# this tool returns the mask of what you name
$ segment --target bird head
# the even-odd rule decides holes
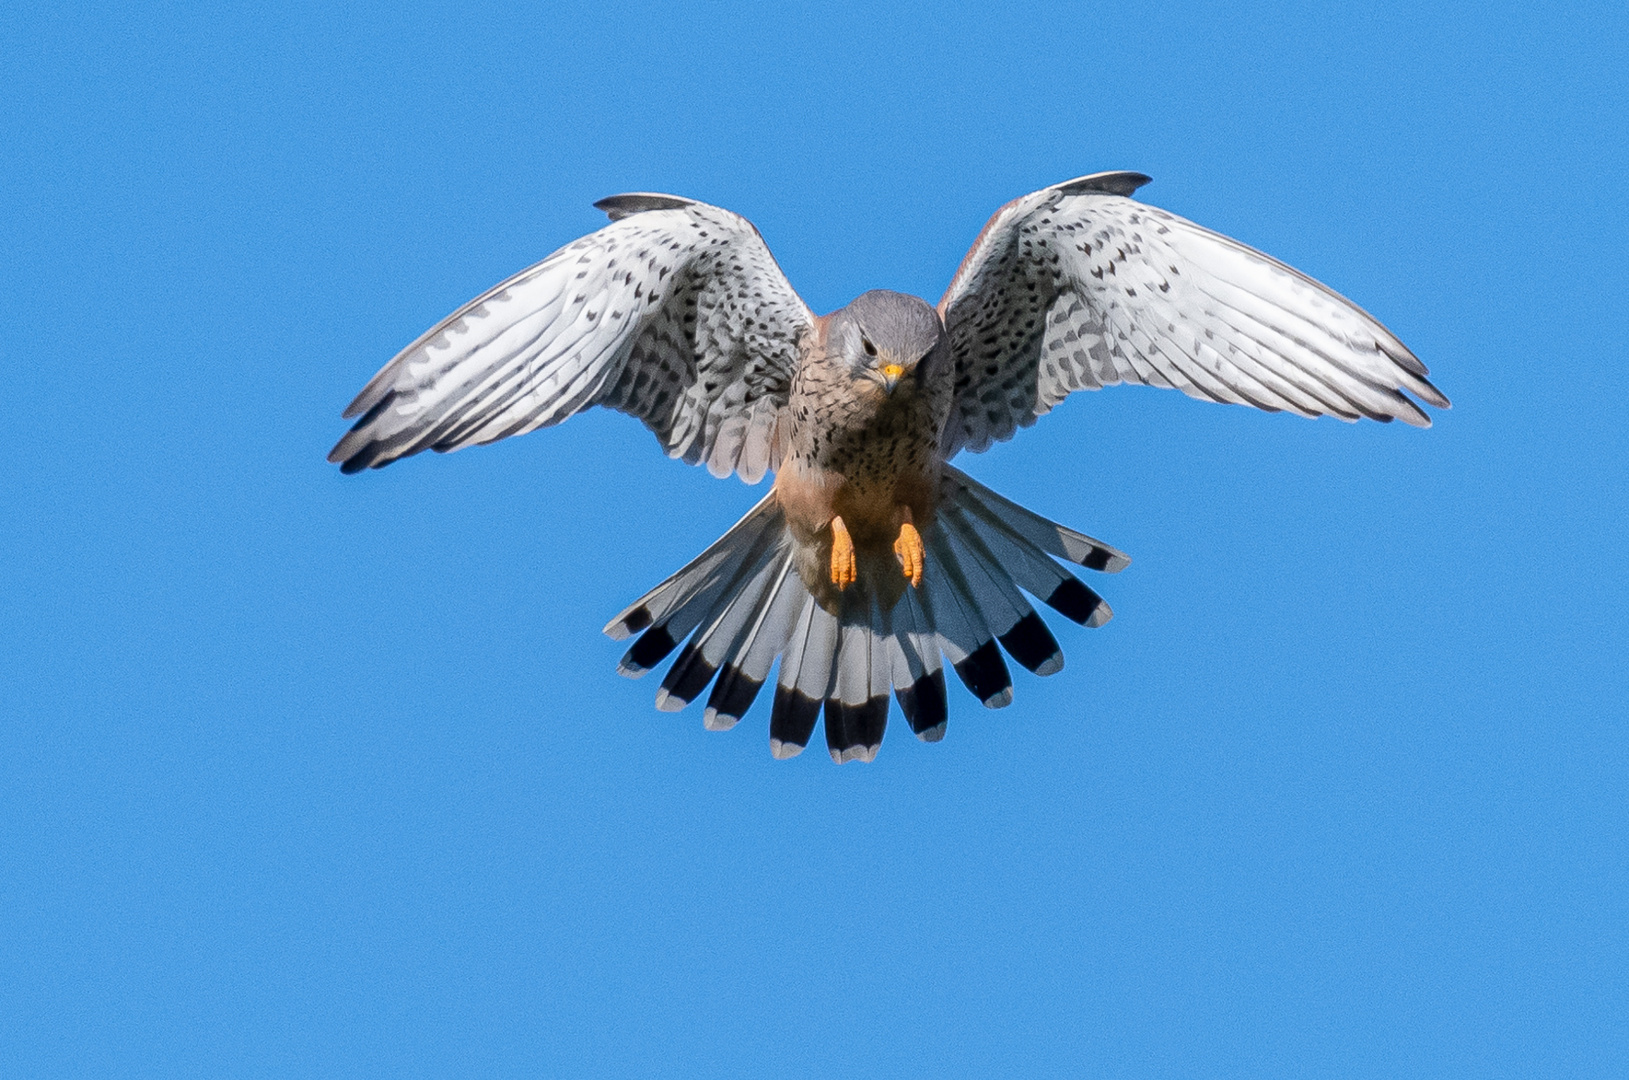
[[[828,336],[829,350],[848,364],[855,378],[877,384],[887,394],[893,394],[901,385],[913,384],[923,376],[944,337],[944,327],[936,310],[917,297],[885,290],[875,290],[863,294],[832,315]]]

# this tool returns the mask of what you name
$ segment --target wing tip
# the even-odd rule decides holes
[[[681,209],[695,204],[695,200],[660,193],[634,192],[609,196],[596,201],[592,206],[602,211],[614,222],[635,214],[657,210]]]
[[[1408,389],[1430,405],[1438,409],[1447,410],[1453,408],[1450,400],[1433,384],[1421,377],[1418,381],[1419,385],[1409,385]]]
[[[369,439],[354,437],[354,430],[341,439],[329,452],[325,460],[332,464],[339,464],[342,475],[352,475],[373,466],[378,468],[389,461],[378,461],[375,444]]]
[[[1413,427],[1421,429],[1427,429],[1433,426],[1433,418],[1412,399],[1398,392],[1398,396],[1406,407],[1397,411],[1396,418]],[[1407,388],[1428,404],[1436,408],[1445,410],[1451,408],[1448,399],[1439,392],[1428,394],[1418,387],[1411,385]],[[1427,382],[1426,387],[1433,391],[1437,389]],[[1384,419],[1391,420],[1392,416]]]
[[[1129,197],[1139,189],[1152,181],[1152,177],[1136,171],[1107,171],[1082,176],[1054,185],[1053,189],[1063,194],[1080,194],[1088,192],[1098,192]]]
[[[340,440],[325,458],[329,463],[338,464],[343,475],[351,475],[369,469],[379,469],[405,456],[416,454],[419,450],[409,450],[404,453],[399,448],[391,449],[381,442],[366,436],[352,437],[358,434],[353,431]]]

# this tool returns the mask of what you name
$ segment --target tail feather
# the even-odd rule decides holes
[[[707,621],[680,653],[664,679],[655,706],[662,711],[678,711],[707,688],[726,656],[737,648],[741,639],[753,626],[770,589],[779,585],[791,563],[792,555],[783,545],[765,552],[753,574],[731,598],[721,604],[723,610]]]
[[[885,704],[892,688],[892,659],[888,644],[893,638],[891,612],[885,609],[882,604],[873,599],[869,606],[870,672],[868,683],[868,699],[882,698]]]
[[[603,632],[615,640],[622,640],[659,622],[676,609],[705,594],[722,589],[721,572],[727,573],[738,560],[743,549],[766,532],[784,533],[784,517],[772,492],[767,495],[722,536],[693,560],[647,593],[608,623]]]
[[[897,565],[882,552],[862,557],[860,581],[822,604],[799,577],[800,558],[773,491],[703,553],[611,621],[605,632],[617,640],[639,633],[618,669],[639,676],[683,644],[657,695],[658,708],[677,711],[711,687],[703,719],[709,731],[732,728],[752,705],[780,659],[769,727],[771,753],[778,759],[801,754],[823,716],[829,754],[837,762],[873,760],[883,740],[891,691],[913,732],[925,742],[942,739],[948,720],[945,663],[986,707],[999,708],[1013,700],[1012,679],[1002,650],[1030,671],[1047,676],[1063,668],[1062,649],[1027,596],[1034,596],[1075,622],[1096,628],[1110,619],[1110,607],[1055,559],[1114,573],[1130,562],[1122,552],[1008,501],[957,470],[946,467],[936,517],[922,528],[926,557],[921,587],[900,587]]]
[[[782,679],[782,684],[792,686],[797,693],[818,703],[823,702],[831,688],[837,650],[840,643],[840,624],[837,616],[817,604],[812,615],[805,653],[794,680]]]
[[[923,575],[927,587],[926,604],[931,623],[937,632],[939,646],[964,685],[988,708],[1002,708],[1013,700],[1010,674],[983,615],[975,604],[961,568],[946,539],[946,530],[934,527],[926,543],[928,562]]]
[[[798,619],[781,661],[770,724],[770,749],[777,760],[796,756],[805,748],[819,717],[833,644],[829,630],[835,628],[835,620],[809,596]],[[822,687],[819,698],[799,690],[799,684],[804,681],[806,664],[811,678],[815,669],[819,668]]]
[[[1051,675],[1063,667],[1063,658],[1057,644],[1009,576],[976,537],[960,530],[955,519],[944,522],[944,537],[963,570],[971,604],[980,611],[999,642],[1022,665],[1036,674]]]
[[[895,633],[888,639],[894,654],[893,682],[896,698],[911,729],[922,741],[933,742],[942,739],[946,728],[948,705],[941,655],[931,630],[922,630],[928,624],[915,591],[907,591],[893,611]]]
[[[1112,611],[1097,593],[1086,586],[1056,562],[1043,550],[1015,531],[1005,527],[999,518],[986,517],[987,509],[970,499],[963,498],[945,507],[940,513],[955,517],[970,535],[982,542],[991,561],[1009,574],[1014,583],[1076,623],[1097,628],[1112,618]]]
[[[649,613],[660,612],[655,621],[628,650],[618,668],[620,674],[636,678],[659,662],[699,626],[718,616],[732,602],[739,587],[761,569],[764,560],[772,557],[774,546],[785,543],[783,519],[778,511],[753,522],[753,529],[740,535],[724,559],[697,571],[690,578],[679,580],[673,589],[642,609]],[[629,618],[624,616],[611,625],[628,626]]]
[[[1010,573],[1010,568],[1003,566],[977,536],[953,514],[943,518],[945,534],[967,574],[974,601],[982,611],[1004,649],[1025,668],[1038,675],[1047,676],[1063,670],[1064,658],[1056,640],[1019,590]]]
[[[1118,573],[1130,564],[1130,557],[1103,542],[1045,518],[1001,496],[955,468],[945,465],[944,470],[945,485],[960,504],[984,508],[991,521],[1027,539],[1048,554],[1103,572]],[[957,487],[967,494],[959,499],[954,493]]]
[[[887,718],[890,668],[878,624],[883,616],[878,603],[868,593],[854,590],[855,595],[845,596],[840,627],[840,639],[829,692],[825,701],[825,731],[830,754],[837,763],[856,760],[869,762],[875,757],[884,733]]]
[[[810,598],[789,558],[774,592],[759,612],[757,622],[721,666],[719,677],[709,698],[704,716],[704,726],[709,730],[727,730],[736,724],[757,697],[776,659],[786,647],[796,619]]]

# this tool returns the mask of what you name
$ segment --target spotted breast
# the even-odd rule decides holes
[[[911,553],[896,548],[932,524],[943,465],[936,451],[952,401],[948,364],[941,362],[945,339],[938,315],[923,300],[897,293],[878,291],[865,294],[845,308],[821,320],[807,340],[805,356],[792,383],[786,415],[785,452],[775,488],[798,552],[799,575],[824,606],[835,610],[839,591],[858,580],[890,604],[911,575]],[[840,564],[845,543],[852,546],[852,572],[845,574]]]

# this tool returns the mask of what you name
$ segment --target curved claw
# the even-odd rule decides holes
[[[901,525],[899,535],[893,546],[895,554],[899,557],[904,575],[910,582],[913,588],[921,585],[925,555],[923,543],[919,532],[909,520]]]
[[[857,581],[857,561],[855,549],[850,533],[840,517],[834,517],[831,522],[832,536],[832,548],[830,574],[832,583],[841,589]]]

